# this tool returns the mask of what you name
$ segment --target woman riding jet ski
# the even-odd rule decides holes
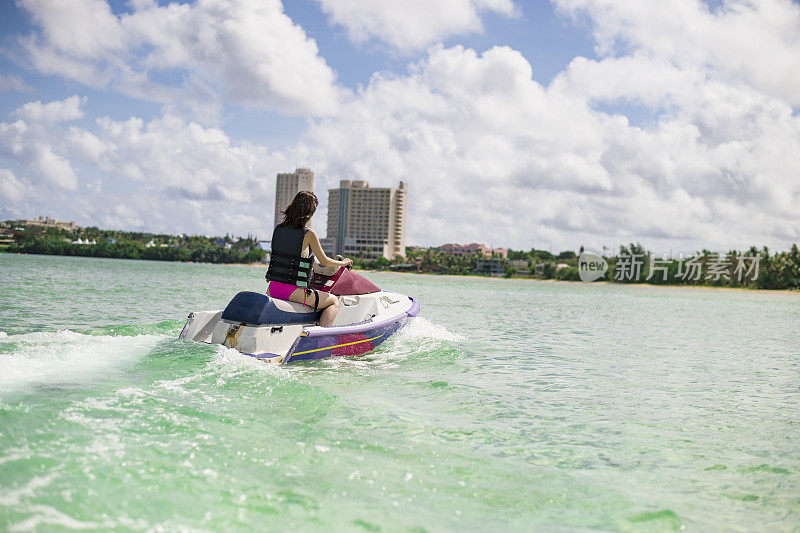
[[[381,289],[359,274],[347,269],[353,261],[332,259],[326,256],[315,233],[305,227],[317,207],[317,199],[310,191],[299,192],[285,212],[285,220],[273,231],[272,256],[266,277],[269,282],[267,294],[246,291],[238,293],[223,310],[191,312],[179,338],[208,343],[220,344],[265,361],[279,364],[335,356],[364,354],[372,350],[419,312],[419,306],[413,298]],[[315,254],[320,263],[313,265]]]
[[[291,301],[313,306],[314,311],[323,310],[319,324],[324,327],[331,326],[338,312],[339,300],[331,294],[315,290],[309,286],[315,255],[322,267],[347,267],[352,265],[352,259],[337,260],[327,257],[315,232],[305,227],[317,209],[318,200],[312,191],[299,191],[284,212],[284,220],[275,228],[272,239],[272,253],[266,278],[269,282],[267,294],[274,298]]]

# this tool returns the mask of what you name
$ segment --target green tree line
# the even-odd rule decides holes
[[[236,239],[229,236],[212,238],[200,236],[177,236],[136,232],[127,232],[103,230],[93,227],[83,228],[73,231],[57,228],[46,228],[32,225],[14,231],[14,243],[6,247],[3,251],[14,253],[21,253],[148,260],[221,263],[250,263],[263,261],[266,252],[258,246],[259,240],[252,236]],[[85,240],[94,240],[97,244],[89,245],[72,243],[79,238]]]
[[[250,263],[262,261],[265,255],[264,250],[258,249],[247,251],[241,251],[233,248],[229,249],[216,245],[210,245],[189,249],[178,247],[146,247],[141,244],[129,241],[118,243],[99,242],[94,245],[80,245],[54,239],[37,239],[12,245],[6,250],[10,252],[55,255],[132,259],[171,261],[221,263]]]
[[[744,251],[731,250],[719,253],[706,250],[699,251],[689,257],[667,259],[659,258],[639,244],[622,245],[617,253],[603,254],[609,268],[598,281],[622,283],[644,283],[658,285],[686,285],[751,288],[781,290],[790,289],[800,289],[800,252],[796,243],[786,252],[772,252],[766,247],[758,248],[754,246]],[[508,260],[523,260],[528,262],[528,270],[517,271],[504,260],[506,277],[521,276],[570,281],[580,281],[579,258],[583,250],[582,246],[578,252],[564,251],[557,254],[542,250],[508,250]],[[405,262],[416,262],[421,272],[461,275],[475,275],[478,255],[466,255],[457,257],[434,248],[418,250],[409,248]],[[384,267],[376,262],[363,265],[374,269]]]

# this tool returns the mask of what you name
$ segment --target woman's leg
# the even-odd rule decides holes
[[[320,326],[327,327],[331,325],[338,314],[339,306],[339,301],[337,297],[328,293],[320,292],[320,302],[319,306],[324,309],[320,319]]]
[[[339,306],[339,301],[337,297],[325,292],[319,292],[319,300],[317,308],[324,310],[320,319],[320,326],[326,327],[332,324],[338,312]],[[308,305],[313,307],[314,303],[314,294],[304,296],[305,289],[298,288],[287,298],[291,301]]]

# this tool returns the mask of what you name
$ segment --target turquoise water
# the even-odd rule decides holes
[[[220,308],[239,290],[263,290],[262,268],[0,254],[0,529],[20,531],[48,529],[196,530],[413,531],[579,530],[668,531],[672,530],[797,531],[800,527],[800,295],[372,273],[366,275],[378,285],[417,297],[423,309],[420,317],[367,356],[274,367],[228,349],[176,339],[188,311]]]

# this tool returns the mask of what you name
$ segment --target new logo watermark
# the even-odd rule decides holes
[[[687,282],[707,281],[718,282],[736,279],[739,283],[746,281],[753,282],[757,280],[759,275],[760,255],[708,254],[670,259],[661,259],[640,253],[622,254],[616,256],[614,281],[626,281],[639,282],[644,278],[647,282],[654,278],[665,282],[670,278]],[[580,279],[585,282],[593,282],[606,276],[609,266],[605,258],[595,252],[583,251],[578,258],[578,270]]]
[[[580,254],[578,261],[578,269],[580,279],[585,282],[592,282],[604,277],[608,269],[608,263],[603,257],[596,253],[587,251],[585,251]]]

